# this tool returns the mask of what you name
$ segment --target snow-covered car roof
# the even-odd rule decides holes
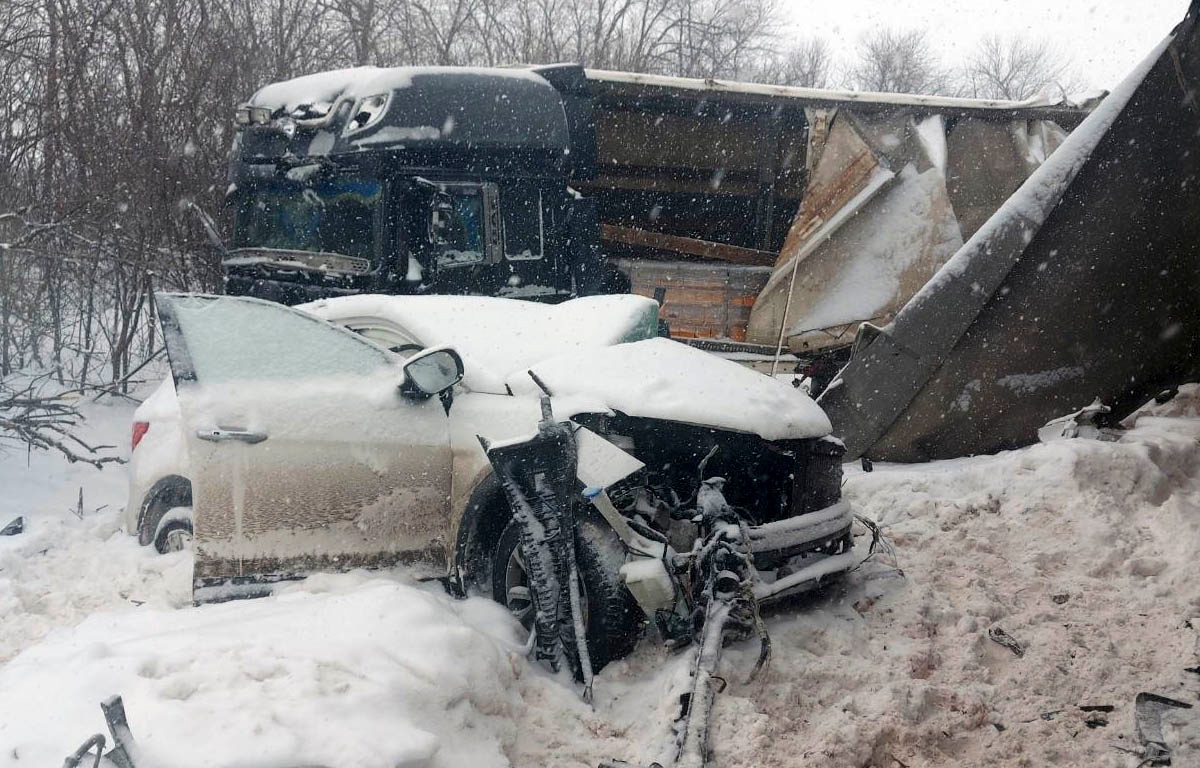
[[[505,393],[504,380],[513,372],[524,372],[534,363],[569,352],[593,349],[655,337],[658,329],[658,304],[649,298],[635,295],[621,295],[582,297],[553,305],[493,297],[356,295],[315,301],[296,307],[315,316],[353,329],[386,323],[423,347],[451,345],[462,355],[466,364],[465,386],[475,391]]]

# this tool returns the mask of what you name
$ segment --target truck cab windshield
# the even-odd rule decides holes
[[[378,179],[336,178],[309,183],[277,182],[256,186],[244,193],[237,207],[234,245],[239,248],[250,247],[334,253],[373,260],[375,224],[381,202],[383,185]]]

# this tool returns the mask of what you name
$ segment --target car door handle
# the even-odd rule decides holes
[[[203,429],[197,430],[197,437],[202,440],[213,442],[232,441],[237,441],[249,444],[255,444],[263,442],[268,438],[268,434],[236,429],[219,428],[215,429]]]

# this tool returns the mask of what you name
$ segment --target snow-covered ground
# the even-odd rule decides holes
[[[1136,766],[1133,697],[1146,690],[1196,704],[1200,688],[1196,667],[1200,612],[1200,393],[1190,387],[1174,401],[1151,411],[1117,442],[1074,440],[970,459],[850,472],[845,492],[859,511],[881,522],[897,549],[899,572],[885,558],[870,562],[825,593],[768,611],[774,659],[755,683],[744,682],[758,650],[752,642],[728,649],[712,742],[719,766]],[[595,708],[584,705],[570,682],[524,660],[515,625],[500,607],[480,598],[454,602],[436,585],[419,584],[400,572],[319,576],[286,588],[275,597],[192,608],[188,554],[155,556],[118,529],[126,486],[122,467],[70,467],[52,455],[0,454],[0,527],[18,514],[26,516],[26,533],[0,539],[0,767],[56,764],[89,734],[104,730],[98,702],[120,692],[148,766],[594,766],[605,757],[645,761],[658,758],[690,655],[666,653],[646,640],[630,658],[607,667],[597,679]],[[90,434],[127,446],[130,406],[105,401],[87,407]],[[1200,765],[1195,711],[1179,710],[1166,725],[1179,765]],[[1025,647],[1023,657],[988,638],[999,628]],[[1111,713],[1079,708],[1111,704]]]

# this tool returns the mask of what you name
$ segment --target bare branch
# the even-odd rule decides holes
[[[114,446],[89,445],[73,432],[83,418],[75,405],[74,397],[79,391],[65,391],[52,394],[41,394],[41,388],[35,380],[16,387],[0,381],[0,439],[16,441],[36,449],[57,451],[71,463],[82,462],[100,468],[105,464],[123,462],[121,458],[100,453]],[[83,448],[82,453],[70,444]]]
[[[923,94],[941,94],[950,90],[951,79],[934,52],[924,31],[918,30],[903,31],[891,29],[884,29],[865,36],[860,42],[857,59],[851,67],[849,74],[854,87],[866,91]]]
[[[980,40],[978,47],[964,68],[964,90],[972,96],[980,98],[1023,100],[1042,94],[1051,95],[1064,95],[1078,88],[1078,79],[1067,56],[1054,48],[1045,40],[1031,40],[990,34]]]

